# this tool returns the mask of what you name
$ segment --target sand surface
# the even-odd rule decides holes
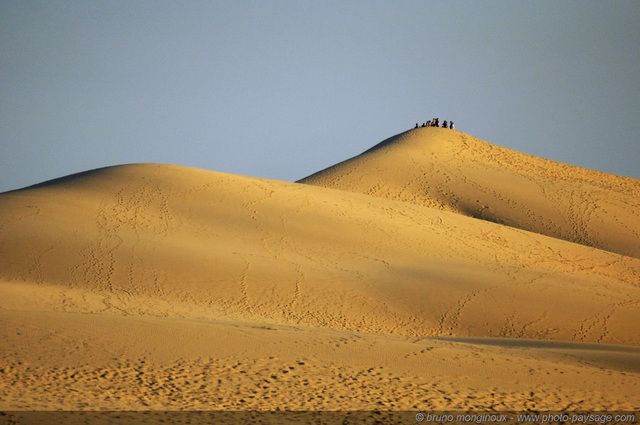
[[[640,410],[640,181],[560,164],[501,148],[449,129],[416,129],[391,138],[365,153],[293,184],[163,164],[135,164],[92,170],[0,196],[0,410],[349,410],[380,411],[477,410]]]

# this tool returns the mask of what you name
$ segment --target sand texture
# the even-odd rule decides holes
[[[0,411],[31,410],[437,410],[640,410],[640,181],[553,162],[502,148],[453,130],[426,128],[409,131],[385,141],[361,155],[293,183],[159,164],[131,164],[94,170],[0,195]]]

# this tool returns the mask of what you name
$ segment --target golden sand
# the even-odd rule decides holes
[[[100,169],[0,195],[0,395],[0,410],[418,410],[502,411],[513,410],[640,410],[640,181],[561,164],[498,147],[453,130],[426,128],[403,133],[352,159],[293,183],[158,164],[134,164]]]

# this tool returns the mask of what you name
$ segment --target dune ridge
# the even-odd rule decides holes
[[[131,164],[93,170],[0,195],[0,337],[0,410],[185,409],[497,409],[634,409],[639,407],[640,309],[640,259],[633,255],[634,234],[634,199],[623,205],[623,194],[635,193],[637,182],[611,176],[597,184],[591,181],[598,173],[527,157],[528,166],[505,165],[504,160],[518,155],[452,130],[408,132],[385,141],[363,155],[295,183],[291,183],[162,164]],[[573,186],[578,200],[593,186],[597,208],[577,226],[555,215],[546,216],[552,199],[578,217],[580,202],[562,204],[560,197]],[[466,210],[474,196],[487,205],[494,218]],[[469,183],[473,177],[501,176],[507,183],[493,186]],[[567,169],[542,192],[543,170]],[[526,200],[513,187],[531,181]],[[437,159],[440,173],[427,167]],[[538,225],[553,233],[536,232]]]
[[[640,180],[614,175],[560,163],[507,149],[480,140],[459,131],[437,128],[418,128],[394,136],[355,157],[301,179],[302,183],[335,188],[408,202],[449,211],[530,231],[609,251],[640,258]]]

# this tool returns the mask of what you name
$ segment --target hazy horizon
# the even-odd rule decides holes
[[[83,171],[122,163],[160,162],[292,182],[364,151],[379,142],[434,117],[455,121],[458,130],[498,145],[561,162],[640,179],[640,96],[638,2],[469,2],[253,2],[39,2],[17,3],[0,0],[0,47],[3,59],[0,65],[0,193]]]

